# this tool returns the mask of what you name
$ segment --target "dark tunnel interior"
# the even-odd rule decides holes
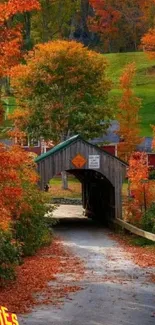
[[[109,180],[103,175],[101,173],[94,170],[77,169],[75,170],[67,170],[67,172],[73,175],[81,182],[82,186],[82,197],[83,207],[85,210],[85,215],[89,218],[91,218],[96,221],[99,221],[105,224],[108,224],[110,220],[115,217],[115,189]]]

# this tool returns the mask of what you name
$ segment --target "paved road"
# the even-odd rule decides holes
[[[99,325],[155,325],[155,285],[149,284],[147,279],[148,275],[146,270],[135,265],[128,257],[125,251],[113,240],[109,236],[109,232],[88,222],[88,226],[84,220],[84,223],[73,223],[60,225],[56,232],[64,238],[64,244],[72,249],[76,255],[81,257],[86,262],[87,270],[85,277],[80,284],[84,289],[71,295],[72,300],[67,300],[61,308],[50,306],[39,307],[30,314],[20,318],[20,324],[31,325]],[[80,212],[77,206],[74,217]],[[64,211],[64,208],[59,207],[59,212]],[[69,212],[71,207],[67,208]]]

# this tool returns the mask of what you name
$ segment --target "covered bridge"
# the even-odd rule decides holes
[[[48,183],[50,179],[64,171],[66,171],[75,176],[82,184],[82,196],[83,206],[92,218],[107,220],[110,218],[121,218],[122,214],[122,185],[126,171],[126,163],[96,146],[86,141],[81,136],[77,135],[59,144],[47,152],[36,158],[36,162],[38,166],[38,171],[40,175],[40,186],[43,190],[46,183]]]

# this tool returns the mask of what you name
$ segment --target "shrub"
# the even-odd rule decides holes
[[[154,246],[154,242],[150,240],[149,240],[146,238],[134,236],[133,237],[131,240],[131,244],[135,246],[143,247],[150,246]]]
[[[52,234],[46,222],[45,214],[49,208],[45,203],[47,202],[47,197],[45,193],[41,193],[40,191],[33,187],[29,192],[28,203],[31,209],[26,212],[23,212],[18,220],[14,224],[14,235],[17,240],[22,243],[23,249],[23,256],[30,256],[34,254],[40,247],[50,244],[52,236]]]
[[[42,215],[36,214],[35,215],[31,214],[23,214],[17,222],[15,226],[16,236],[16,237],[19,241],[23,243],[23,255],[26,256],[30,256],[34,254],[40,247],[49,243],[50,243],[51,239],[50,231],[48,229],[46,225]]]
[[[150,171],[149,175],[149,179],[154,180],[155,180],[155,170],[154,169]]]
[[[7,279],[8,280],[13,280],[15,277],[15,265],[17,265],[20,259],[20,246],[14,244],[14,242],[11,233],[7,231],[8,232],[1,230],[0,231],[0,286],[4,285]]]
[[[152,203],[151,207],[147,210],[146,215],[145,213],[142,219],[142,228],[147,231],[150,232],[155,233],[155,203]]]

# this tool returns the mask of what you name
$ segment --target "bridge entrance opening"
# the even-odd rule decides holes
[[[82,186],[82,198],[83,206],[85,213],[85,215],[89,218],[91,218],[96,221],[99,221],[105,224],[108,223],[110,219],[115,218],[115,190],[113,186],[110,182],[105,176],[98,172],[93,170],[85,170],[78,169],[74,170],[70,170],[66,171],[73,175],[81,182]]]

